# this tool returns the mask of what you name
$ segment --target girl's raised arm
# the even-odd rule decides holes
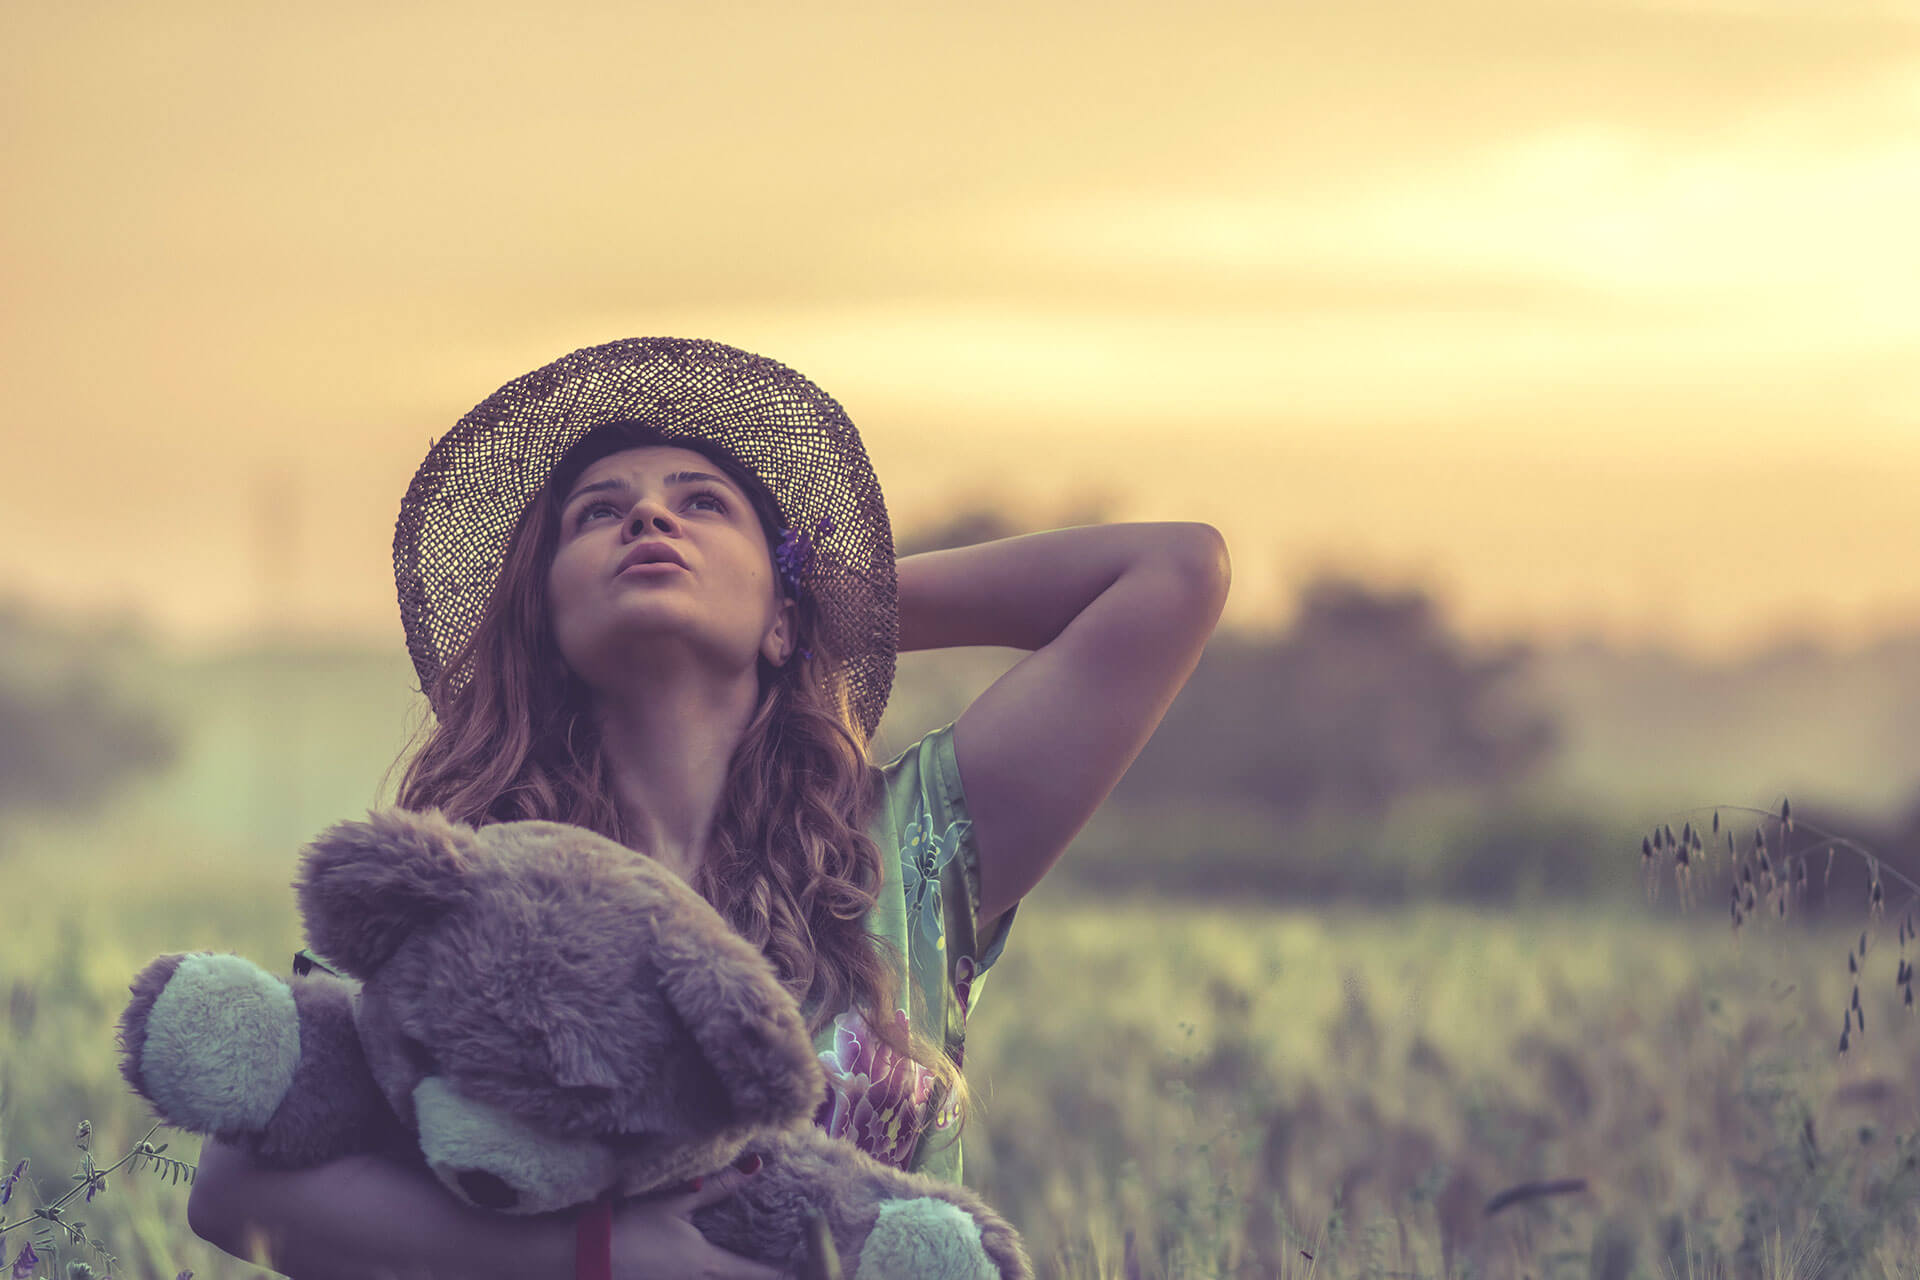
[[[906,557],[898,562],[900,650],[986,644],[1032,650],[957,716],[951,740],[969,804],[979,864],[978,930],[990,937],[998,918],[1037,885],[1129,768],[1195,668],[1224,607],[1232,577],[1223,536],[1211,526],[1190,521],[1076,526]]]

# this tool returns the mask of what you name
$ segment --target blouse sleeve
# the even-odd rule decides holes
[[[977,978],[998,959],[1005,946],[1015,911],[1009,908],[996,923],[991,938],[978,938],[976,928],[981,904],[978,848],[953,745],[951,723],[926,737],[928,792],[935,830],[951,829],[956,832],[953,855],[942,870],[943,896],[948,902],[948,957],[950,969],[966,956],[972,959],[972,977]]]
[[[954,1066],[964,1067],[966,1025],[985,974],[1004,949],[1017,908],[1004,912],[987,939],[977,936],[980,895],[978,847],[952,742],[952,722],[927,734],[882,768],[886,782],[886,812],[875,835],[898,842],[902,915],[900,925],[918,1017],[924,1029],[942,1043]],[[929,1101],[935,1114],[903,1167],[956,1183],[964,1180],[961,1144],[942,1133],[954,1119],[937,1098]],[[876,913],[876,929],[884,935],[892,935],[883,913]]]
[[[979,852],[953,745],[952,722],[925,735],[883,768],[887,791],[888,825],[897,841],[904,893],[906,941],[917,977],[949,985],[964,1018],[975,981],[1000,958],[1016,911],[1008,910],[996,923],[991,937],[976,936],[980,906]]]

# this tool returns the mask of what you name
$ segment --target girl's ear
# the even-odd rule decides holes
[[[389,960],[407,936],[466,900],[469,891],[466,874],[481,854],[472,827],[448,820],[438,808],[422,812],[393,808],[369,813],[369,822],[338,822],[307,847],[295,887],[311,947],[363,982]]]
[[[770,630],[762,648],[762,656],[771,664],[777,667],[783,667],[792,661],[798,649],[797,630],[797,606],[790,596],[782,599],[776,623]]]

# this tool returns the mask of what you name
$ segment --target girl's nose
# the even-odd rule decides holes
[[[644,533],[654,528],[664,531],[672,531],[672,517],[663,508],[649,512],[649,504],[642,504],[630,518],[630,530],[636,534]]]

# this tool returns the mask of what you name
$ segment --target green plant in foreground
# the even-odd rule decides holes
[[[86,1204],[108,1189],[107,1176],[126,1166],[133,1173],[148,1165],[175,1185],[184,1174],[190,1185],[197,1171],[195,1166],[163,1155],[167,1144],[154,1145],[150,1140],[161,1125],[156,1124],[125,1157],[104,1168],[96,1166],[91,1151],[91,1123],[83,1119],[75,1129],[75,1146],[81,1153],[80,1170],[71,1176],[76,1185],[51,1204],[43,1204],[24,1217],[10,1222],[0,1215],[0,1273],[21,1280],[37,1275],[41,1262],[57,1267],[60,1249],[56,1238],[63,1234],[68,1245],[85,1246],[106,1263],[108,1276],[112,1275],[116,1259],[102,1248],[98,1240],[87,1234],[84,1221],[67,1218],[67,1205],[82,1194]],[[37,1188],[27,1176],[29,1160],[22,1158],[0,1177],[0,1207],[6,1206],[21,1183]],[[33,1226],[40,1238],[24,1242],[10,1269],[5,1269],[7,1246],[5,1235],[17,1228]],[[90,1265],[76,1261],[68,1263],[67,1280],[85,1280],[93,1274]],[[191,1271],[182,1271],[175,1280],[191,1280]]]

